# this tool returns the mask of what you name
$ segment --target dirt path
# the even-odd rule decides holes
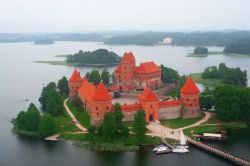
[[[70,117],[72,121],[79,130],[81,130],[81,131],[86,133],[87,131],[87,129],[81,125],[79,121],[76,119],[74,115],[68,107],[67,105],[67,101],[70,99],[68,98],[66,99],[65,99],[63,104],[66,111]]]
[[[148,133],[146,134],[150,136],[155,136],[165,138],[169,138],[179,140],[179,137],[180,131],[185,129],[195,127],[201,125],[201,124],[206,122],[211,116],[211,113],[207,112],[203,112],[205,113],[205,116],[199,121],[191,125],[180,128],[175,129],[169,128],[171,127],[164,126],[158,123],[152,122],[150,122],[147,126],[150,132]]]

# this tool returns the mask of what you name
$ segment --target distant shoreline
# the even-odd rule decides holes
[[[103,64],[92,64],[76,63],[71,63],[64,61],[33,61],[36,63],[44,63],[52,65],[56,65],[71,66],[83,66],[98,67],[109,67],[116,66],[120,63]]]

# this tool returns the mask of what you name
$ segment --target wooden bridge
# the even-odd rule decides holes
[[[187,141],[192,144],[206,151],[214,154],[230,161],[234,163],[234,164],[246,166],[250,166],[250,161],[246,160],[234,155],[227,152],[214,147],[208,145],[194,140],[189,138],[187,138]]]

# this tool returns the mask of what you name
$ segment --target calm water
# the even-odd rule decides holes
[[[189,58],[185,57],[187,50],[193,49],[193,47],[150,46],[149,47],[139,46],[107,46],[100,43],[80,42],[57,42],[53,45],[34,45],[31,43],[16,43],[0,44],[0,103],[1,108],[0,113],[0,166],[9,166],[24,165],[33,166],[56,165],[66,166],[71,165],[97,166],[102,165],[122,165],[126,166],[131,165],[152,165],[156,166],[161,164],[168,165],[230,165],[227,162],[192,147],[190,153],[185,155],[170,154],[166,155],[156,156],[149,150],[137,152],[115,153],[102,153],[85,150],[76,147],[69,141],[62,141],[55,144],[47,143],[36,139],[32,139],[16,135],[11,132],[12,126],[10,122],[13,117],[15,117],[20,110],[25,110],[32,101],[38,105],[38,100],[42,87],[50,81],[56,81],[64,75],[68,77],[75,67],[61,66],[56,66],[45,64],[34,63],[33,61],[40,60],[61,60],[53,56],[64,54],[73,53],[80,50],[94,50],[100,48],[106,48],[115,52],[121,55],[127,50],[132,50],[136,58],[137,62],[141,62],[154,60],[158,64],[163,64],[175,68],[182,74],[187,74],[201,71],[206,67],[212,65],[217,65],[221,62],[225,62],[229,66],[235,67],[239,66],[250,73],[250,58],[238,58],[219,55],[214,55],[204,58]],[[243,137],[247,131],[241,131],[236,133],[237,137],[234,140],[225,144],[221,145],[230,151],[239,153],[242,156],[250,160],[250,141],[249,137]],[[81,73],[83,74],[92,69],[88,67],[78,67]],[[222,50],[222,48],[216,47],[211,47],[210,50]],[[115,68],[112,67],[107,69],[111,71]],[[25,102],[26,99],[30,100]]]

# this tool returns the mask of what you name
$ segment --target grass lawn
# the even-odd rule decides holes
[[[86,128],[90,127],[90,118],[87,112],[83,110],[81,106],[80,107],[75,105],[72,101],[69,100],[67,103],[67,104],[69,108],[76,118],[77,119],[79,120],[83,127],[84,126]]]
[[[202,116],[194,118],[190,118],[186,119],[180,118],[167,120],[161,121],[161,124],[165,125],[169,127],[174,128],[174,129],[183,127],[191,125],[195,123],[203,118],[203,114]]]
[[[203,73],[195,73],[191,74],[193,79],[194,79],[195,82],[200,83],[204,85],[207,85],[215,87],[220,85],[224,85],[223,84],[220,79],[214,79],[208,78],[210,79],[205,79],[201,78],[201,74]]]
[[[68,132],[74,132],[79,131],[77,127],[73,124],[70,118],[66,112],[64,115],[58,116],[55,117],[56,122],[57,126],[57,132],[63,134],[61,133]]]
[[[189,136],[190,138],[192,135],[192,133],[198,134],[206,132],[207,133],[214,133],[219,132],[222,128],[220,126],[212,125],[214,126],[206,125],[201,125],[203,126],[199,126],[191,128],[186,129],[183,131],[185,135]]]

